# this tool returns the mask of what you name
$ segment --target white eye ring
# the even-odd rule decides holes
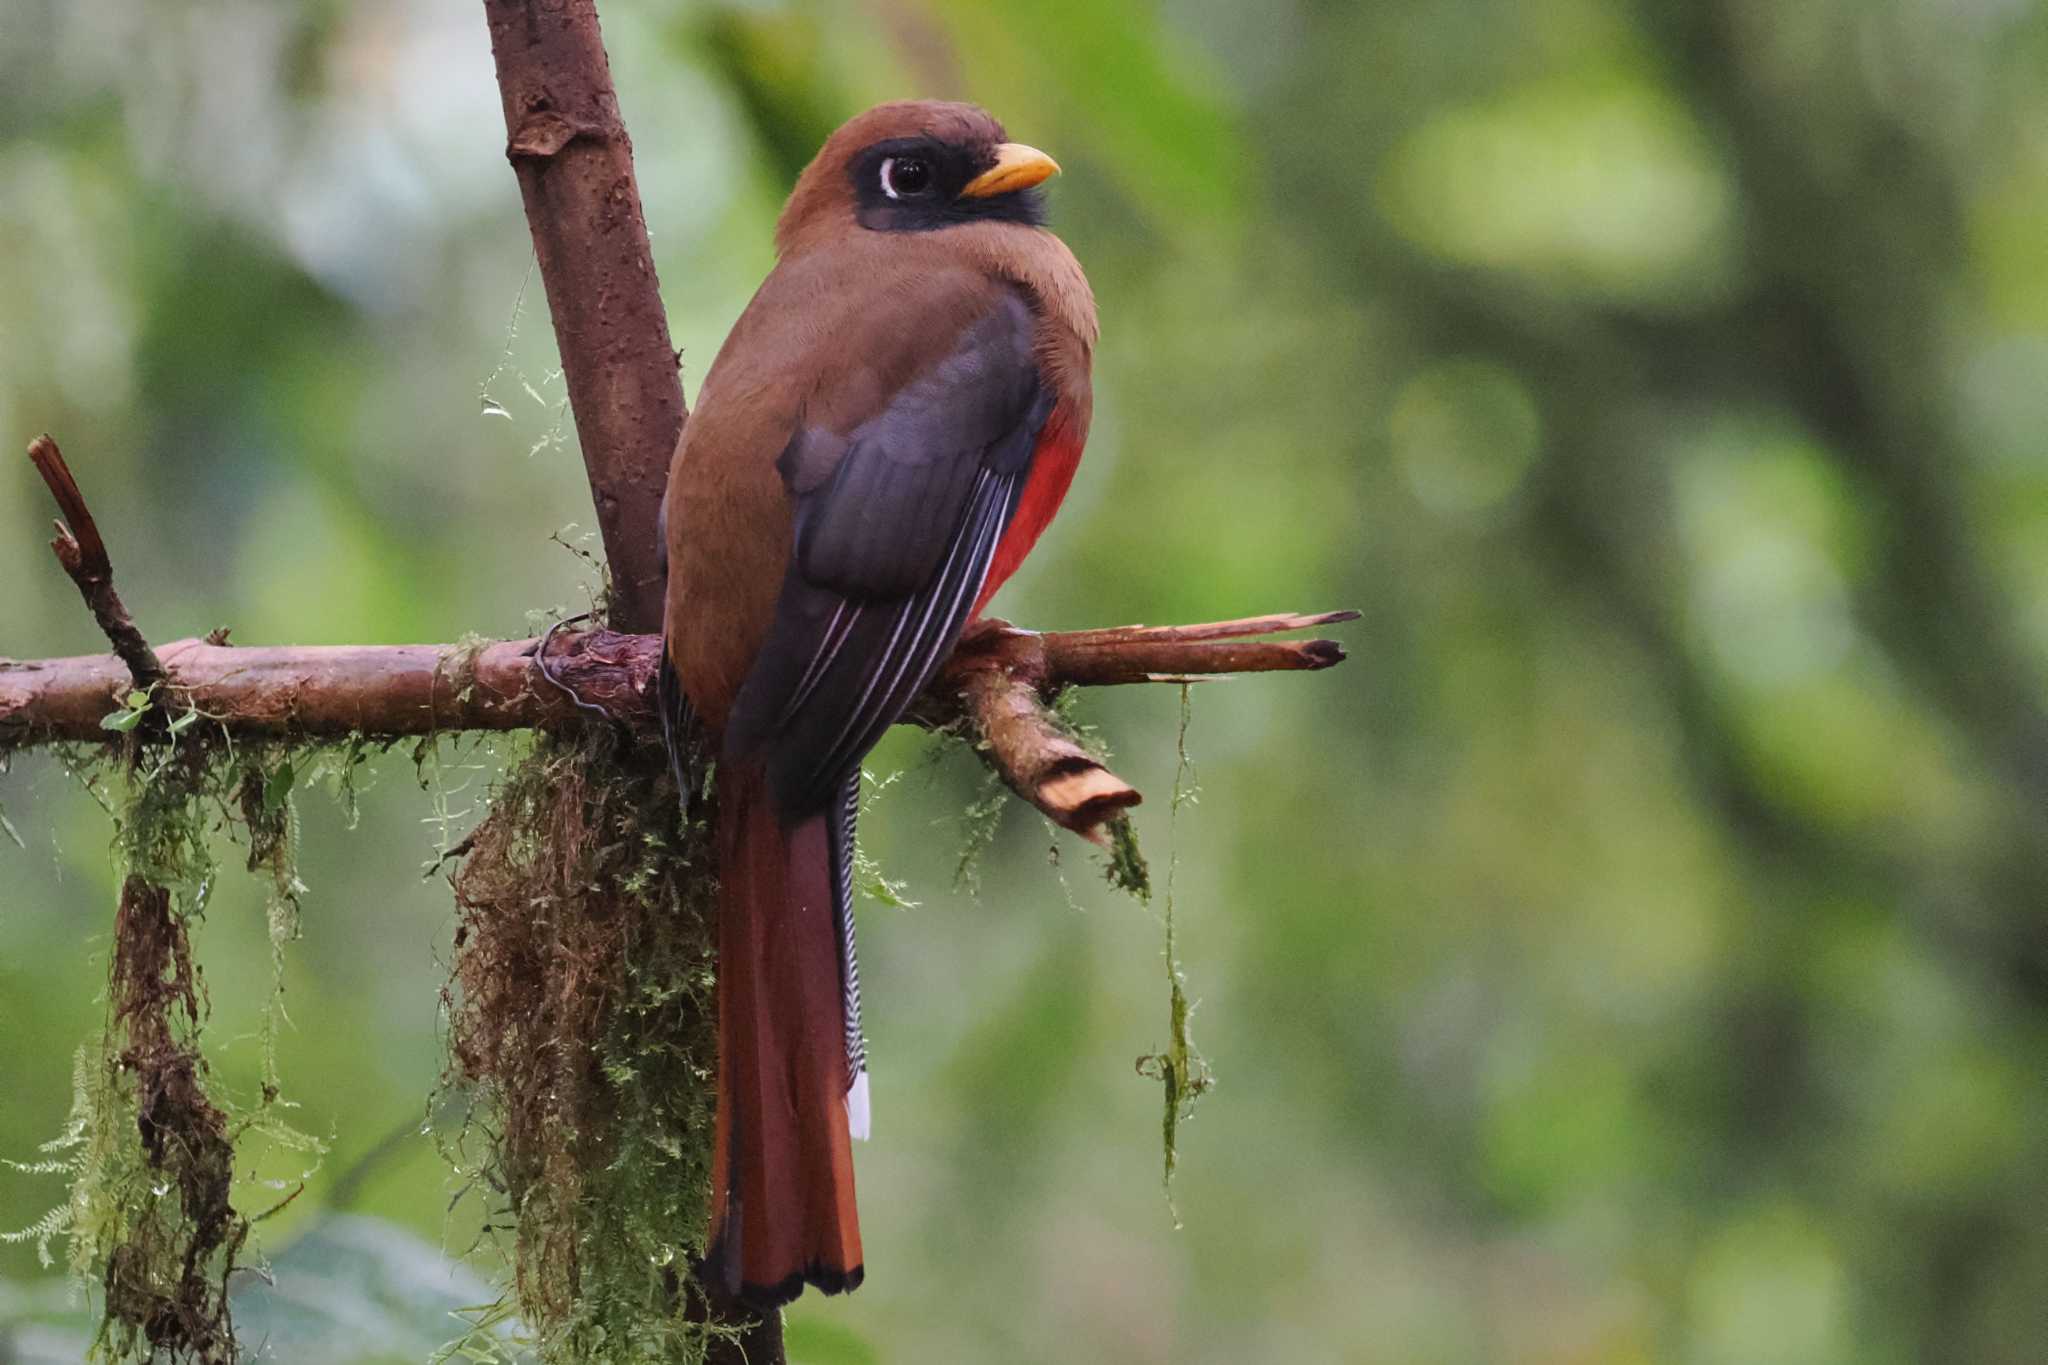
[[[895,176],[899,158],[891,157],[885,159],[881,164],[879,177],[882,190],[891,200],[900,200],[904,198],[904,191],[899,191],[895,183]],[[927,163],[921,158],[912,158],[913,162],[922,170],[928,185],[930,173]],[[921,192],[923,186],[919,186],[908,192],[914,193]]]

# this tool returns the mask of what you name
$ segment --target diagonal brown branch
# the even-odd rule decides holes
[[[649,631],[658,627],[664,582],[656,526],[670,459],[685,413],[677,356],[670,340],[636,182],[630,140],[621,118],[593,0],[484,0],[508,136],[507,153],[519,182],[612,580],[609,623],[622,630]]]

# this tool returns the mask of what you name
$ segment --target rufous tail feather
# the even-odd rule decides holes
[[[761,1309],[795,1299],[807,1282],[830,1294],[855,1288],[863,1274],[849,1131],[847,1051],[839,927],[833,909],[834,858],[824,813],[784,828],[760,767],[740,764],[721,768],[716,820],[721,878],[718,981],[720,1057],[710,1236],[704,1269],[710,1284]]]

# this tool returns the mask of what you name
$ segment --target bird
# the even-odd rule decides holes
[[[681,786],[696,780],[690,753],[711,759],[711,824],[718,865],[718,1070],[709,1232],[698,1278],[726,1298],[771,1311],[813,1286],[828,1294],[856,1289],[864,1275],[850,1140],[867,1137],[871,1112],[851,906],[854,836],[863,757],[922,691],[992,594],[1021,565],[1066,496],[1088,435],[1098,326],[1092,290],[1072,251],[1045,226],[1044,184],[1060,167],[976,105],[902,100],[866,110],[833,132],[797,179],[775,227],[776,262],[716,354],[677,442],[660,516],[667,571],[659,705]]]

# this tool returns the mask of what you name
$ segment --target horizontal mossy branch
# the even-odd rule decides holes
[[[1039,634],[994,621],[981,623],[961,645],[913,711],[913,720],[934,727],[966,722],[982,743],[984,755],[1010,786],[1054,821],[1087,836],[1140,797],[1071,738],[1045,703],[1065,687],[1176,681],[1231,673],[1320,670],[1346,657],[1335,641],[1250,639],[1352,619],[1354,612],[1284,614],[1193,626],[1134,626]],[[242,647],[189,638],[159,648],[166,705],[198,712],[236,737],[395,739],[454,731],[573,728],[589,724],[591,717],[536,667],[540,639],[439,645]],[[134,678],[119,656],[105,654],[33,660],[0,659],[0,747],[106,739],[101,719],[120,708]],[[596,630],[557,634],[548,648],[548,672],[582,701],[651,741],[660,733],[653,685],[660,658],[660,637]]]

